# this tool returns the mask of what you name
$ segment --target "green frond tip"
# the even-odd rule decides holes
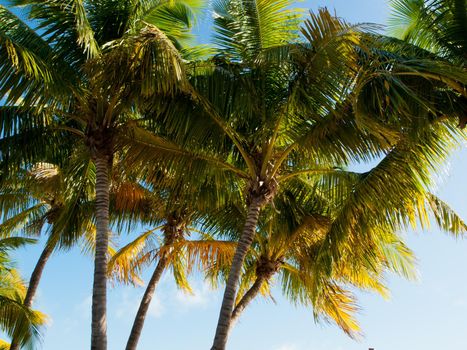
[[[73,0],[68,8],[70,12],[74,13],[75,19],[76,31],[78,35],[77,40],[77,44],[82,47],[88,58],[92,58],[97,56],[100,52],[100,48],[94,36],[94,32],[92,27],[89,21],[88,15],[86,11],[85,5],[85,1],[81,0]]]
[[[289,0],[270,1],[268,0],[218,0],[214,2],[214,21],[216,34],[214,40],[215,44],[219,45],[227,54],[232,55],[238,59],[252,62],[263,50],[291,43],[293,40],[298,38],[299,26],[302,13],[300,9],[292,9],[293,1]]]
[[[447,204],[439,198],[433,194],[429,193],[426,200],[428,205],[431,212],[434,217],[436,222],[440,228],[446,232],[453,234],[456,237],[464,237],[467,233],[467,225],[457,213]]]

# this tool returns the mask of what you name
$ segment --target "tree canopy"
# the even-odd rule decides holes
[[[14,297],[5,291],[5,315],[0,317],[0,324],[11,338],[11,350],[33,344],[44,317],[30,308],[44,267],[53,250],[70,248],[81,242],[94,256],[91,350],[107,350],[107,278],[134,284],[141,284],[140,273],[154,262],[155,268],[139,306],[126,349],[136,349],[149,305],[164,272],[171,269],[178,287],[190,291],[187,276],[195,266],[215,285],[226,285],[212,350],[224,350],[234,322],[257,294],[270,295],[273,279],[280,279],[283,293],[294,303],[311,307],[316,320],[332,320],[350,336],[357,337],[360,329],[356,320],[357,301],[349,288],[369,290],[386,296],[384,277],[389,271],[410,279],[414,257],[399,233],[433,222],[455,237],[463,237],[467,227],[460,217],[433,192],[435,175],[455,148],[465,141],[466,104],[465,27],[466,6],[464,0],[393,0],[392,36],[385,36],[373,24],[353,25],[324,8],[314,12],[296,9],[292,0],[216,0],[212,4],[198,0],[12,0],[0,7],[0,204],[0,233],[6,248],[29,242],[29,238],[14,238],[46,233],[47,241],[26,289],[15,270],[6,268],[5,281],[11,280]],[[212,43],[207,47],[196,45],[191,29],[198,15],[213,13]],[[132,240],[115,252],[111,240],[123,231],[132,233]],[[354,165],[368,163],[367,172],[354,172]],[[24,8],[24,17],[15,14],[18,7]]]

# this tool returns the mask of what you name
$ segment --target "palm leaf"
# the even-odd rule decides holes
[[[142,281],[139,276],[143,268],[151,263],[155,255],[154,251],[157,249],[156,243],[157,243],[154,232],[162,228],[164,226],[160,226],[145,232],[116,252],[109,261],[108,266],[108,273],[119,282],[137,284],[142,284]]]
[[[426,1],[422,0],[392,0],[391,4],[393,12],[390,21],[390,29],[392,34],[402,39],[431,50],[462,64],[465,60],[467,41],[465,37],[465,33],[467,29],[467,4],[462,0],[430,0]]]
[[[231,242],[209,239],[205,240],[183,240],[163,247],[159,250],[159,254],[174,250],[169,256],[169,262],[173,255],[181,254],[186,257],[186,269],[189,274],[195,266],[196,268],[202,270],[207,270],[218,264],[222,266],[228,265],[231,261],[235,252],[236,242]]]
[[[451,233],[457,237],[465,235],[467,232],[467,225],[458,215],[454,210],[450,208],[448,204],[447,204],[439,198],[434,195],[430,193],[427,196],[426,200],[430,209],[435,219],[438,226],[445,231]]]
[[[298,37],[298,25],[300,17],[300,11],[296,9],[290,9],[292,2],[288,0],[274,1],[275,2],[260,0],[237,0],[231,1],[219,0],[214,3],[214,10],[215,14],[214,19],[216,35],[213,41],[229,54],[234,55],[236,58],[246,60],[254,60],[261,51],[261,50],[290,43],[294,39]]]
[[[33,311],[23,306],[21,301],[8,298],[0,295],[0,327],[11,337],[18,339],[21,345],[31,349],[33,348],[33,344],[40,338],[40,327],[45,324],[46,320],[45,316],[41,313],[37,311]]]

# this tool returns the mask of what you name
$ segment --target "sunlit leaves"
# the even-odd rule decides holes
[[[18,272],[10,266],[9,251],[33,242],[33,240],[16,237],[5,238],[0,240],[0,323],[0,328],[10,337],[14,336],[21,345],[31,350],[34,344],[40,339],[40,328],[45,324],[47,319],[45,315],[39,312],[26,307],[22,304],[26,291],[26,287]]]

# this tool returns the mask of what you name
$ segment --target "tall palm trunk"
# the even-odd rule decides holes
[[[211,350],[224,350],[227,342],[228,335],[232,322],[232,314],[241,271],[245,257],[253,241],[259,216],[264,199],[260,197],[253,197],[253,198],[248,208],[248,213],[245,225],[239,242],[236,249],[228,278],[218,321],[214,342]]]
[[[259,294],[262,284],[268,279],[263,276],[258,276],[253,284],[250,288],[245,294],[237,305],[232,313],[231,319],[232,325],[236,322],[244,310],[256,297]]]
[[[98,152],[95,159],[96,171],[96,241],[94,273],[94,277],[92,303],[92,323],[91,350],[107,350],[106,319],[106,302],[107,292],[106,288],[107,282],[107,260],[109,224],[109,180],[110,164],[108,156],[103,155]]]
[[[54,249],[47,244],[46,245],[41,254],[39,258],[31,275],[28,287],[25,298],[23,302],[24,306],[31,308],[33,300],[37,291],[38,287],[43,271],[48,260]],[[10,346],[10,350],[20,350],[20,345],[17,339],[13,338]]]
[[[136,350],[138,342],[142,331],[149,306],[154,294],[157,285],[167,265],[168,260],[166,256],[162,256],[159,261],[146,289],[135,318],[129,338],[126,346],[126,350]]]

